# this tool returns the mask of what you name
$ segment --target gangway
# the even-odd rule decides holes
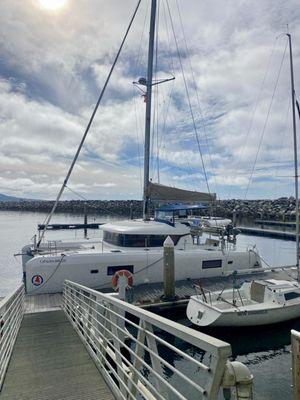
[[[33,312],[33,301],[27,302],[23,285],[0,303],[0,400],[83,399],[95,400],[122,399],[170,400],[177,399],[215,399],[220,398],[222,386],[225,398],[230,398],[230,387],[234,385],[237,394],[241,388],[244,397],[246,391],[252,399],[252,377],[247,368],[240,363],[227,361],[231,354],[231,348],[229,344],[120,300],[113,295],[101,293],[70,281],[65,281],[60,310],[54,307],[51,311],[46,307],[38,312]],[[243,376],[239,381],[234,380],[238,371],[242,371]]]

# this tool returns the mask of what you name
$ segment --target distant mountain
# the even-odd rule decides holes
[[[3,194],[0,193],[0,201],[10,201],[19,202],[24,200],[25,199],[21,198],[10,196]]]

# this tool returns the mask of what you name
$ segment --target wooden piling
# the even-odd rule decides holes
[[[86,229],[87,221],[87,205],[85,201],[84,206],[84,226],[85,224],[84,232],[84,236],[86,239],[87,235],[87,227]]]
[[[168,236],[164,242],[164,292],[163,299],[171,301],[169,300],[175,299],[175,282],[174,259],[174,244],[170,236]]]

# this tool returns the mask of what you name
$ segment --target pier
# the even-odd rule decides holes
[[[63,311],[50,311],[41,313],[25,314],[22,323],[7,372],[2,391],[0,396],[1,400],[38,400],[46,398],[49,400],[65,398],[70,399],[96,399],[109,400],[113,399],[112,393],[103,379],[72,326],[68,321]],[[48,391],[45,397],[45,390]]]
[[[226,276],[178,281],[175,282],[175,289],[176,299],[169,301],[163,301],[164,287],[163,283],[150,283],[139,285],[133,289],[132,300],[134,304],[142,308],[161,314],[172,312],[173,315],[175,310],[182,310],[184,311],[191,296],[196,294],[195,286],[200,284],[207,289],[211,291],[223,291],[221,290],[232,288],[233,280],[231,273]],[[278,267],[271,270],[269,266],[260,270],[251,269],[235,274],[234,280],[235,284],[240,285],[247,280],[259,279],[272,279],[287,280],[296,279],[297,275],[297,269],[293,266],[288,266],[284,267]]]
[[[72,400],[127,399],[182,399],[203,398],[216,400],[222,388],[227,397],[232,387],[251,390],[251,382],[238,381],[235,369],[242,363],[230,362],[231,346],[227,343],[120,300],[115,295],[101,293],[78,284],[66,280],[63,294],[26,296],[23,284],[13,293],[2,300],[0,304],[0,400],[68,399]],[[192,357],[181,349],[180,344],[193,346],[194,350]]]
[[[47,225],[47,230],[56,230],[83,229],[99,229],[100,226],[104,224],[105,223],[84,223],[64,224],[60,224],[56,223],[58,224],[51,224]],[[44,224],[39,224],[38,226],[38,230],[40,231],[46,228]]]
[[[296,234],[293,232],[268,229],[254,228],[239,226],[238,228],[242,234],[257,236],[267,237],[285,240],[291,240],[295,241],[296,239]]]
[[[254,222],[255,224],[263,226],[280,226],[284,228],[286,227],[295,229],[296,225],[296,222],[294,221],[287,221],[269,220],[255,219]]]

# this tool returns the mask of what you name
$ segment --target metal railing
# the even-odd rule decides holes
[[[299,380],[300,374],[300,332],[299,332],[295,330],[291,330],[291,341],[292,363],[292,380],[293,394],[293,398],[294,400],[298,400],[300,395],[300,378]]]
[[[202,285],[198,284],[199,285],[195,284],[194,287],[196,291],[196,295],[198,299],[202,300],[206,303],[209,303],[212,307],[212,297],[214,294],[212,291],[206,288],[202,287]],[[207,300],[207,296],[208,294],[208,298]]]
[[[71,323],[79,335],[113,393],[117,399],[182,399],[217,399],[226,366],[226,362],[231,353],[230,345],[217,339],[122,301],[115,296],[101,293],[70,281],[66,281],[64,287],[62,307]]]
[[[24,298],[25,294],[24,285],[22,284],[10,295],[4,298],[0,303],[0,392],[2,387],[5,375],[9,362],[13,349],[14,344],[21,324],[25,309],[24,304]]]

